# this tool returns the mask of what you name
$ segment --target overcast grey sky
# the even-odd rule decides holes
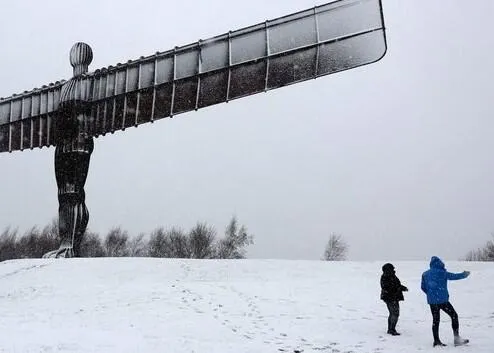
[[[341,233],[349,244],[351,260],[428,259],[432,254],[455,260],[471,249],[485,244],[494,230],[494,92],[492,87],[494,43],[491,20],[494,4],[492,0],[461,1],[383,0],[385,22],[387,27],[388,54],[378,63],[208,108],[96,139],[86,186],[86,201],[90,214],[89,229],[102,233],[118,224],[133,234],[150,231],[159,225],[189,228],[200,220],[216,226],[220,233],[233,214],[255,234],[255,245],[250,248],[249,258],[319,259],[330,233]],[[1,15],[0,96],[8,96],[73,75],[67,55],[74,42],[83,41],[93,46],[94,58],[90,71],[182,45],[325,3],[311,0],[106,1],[34,1],[19,0],[2,3]],[[54,148],[0,154],[0,227],[17,226],[23,231],[32,225],[47,225],[56,215],[58,206],[53,163]]]

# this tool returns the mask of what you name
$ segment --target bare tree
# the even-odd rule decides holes
[[[247,232],[247,228],[243,225],[239,227],[238,222],[235,216],[233,216],[225,230],[225,234],[224,238],[220,239],[218,243],[217,257],[221,259],[241,259],[245,258],[246,250],[246,246],[253,244],[253,235],[249,235]]]
[[[10,227],[6,227],[0,235],[0,261],[9,260],[19,258],[19,254],[17,247],[17,243],[18,229],[11,229]]]
[[[193,227],[189,233],[189,241],[191,253],[191,257],[197,259],[210,259],[216,257],[216,249],[215,244],[216,232],[213,227],[209,226],[205,223],[197,223],[195,227]]]
[[[192,252],[188,235],[184,233],[181,229],[173,228],[170,230],[166,230],[162,227],[161,227],[154,230],[151,234],[148,244],[148,255],[152,257],[179,258],[192,258]]]
[[[150,238],[148,244],[148,256],[153,257],[166,257],[167,247],[166,232],[163,227],[160,227],[151,232]]]
[[[327,243],[323,256],[323,260],[328,261],[341,261],[346,260],[347,253],[348,249],[348,246],[341,235],[337,234],[331,234]]]
[[[40,233],[38,228],[35,226],[25,232],[22,236],[17,239],[16,247],[18,251],[18,256],[22,258],[34,258],[39,256],[36,256],[37,248],[37,240],[39,237],[39,233]]]
[[[131,238],[128,243],[129,255],[129,256],[134,257],[142,257],[146,256],[147,252],[147,245],[145,239],[144,240],[145,234],[141,232],[138,236],[134,237]]]
[[[86,232],[81,243],[80,254],[81,257],[104,257],[106,254],[100,237],[97,233],[86,231]]]
[[[42,229],[37,240],[37,250],[36,257],[42,257],[46,253],[58,247],[60,242],[58,224],[58,218],[54,218],[51,222]]]
[[[180,229],[176,228],[172,228],[171,230],[167,232],[168,248],[170,253],[170,257],[179,258],[191,258],[192,256],[191,242],[187,235]]]
[[[465,257],[466,262],[467,261],[494,261],[494,237],[494,233],[490,235],[493,237],[493,239],[488,241],[487,241],[485,245],[481,248],[474,250],[469,251]]]
[[[483,251],[484,250],[480,248],[478,249],[469,251],[463,259],[459,259],[461,260],[468,261],[483,261],[484,256]]]
[[[122,257],[129,256],[128,241],[129,237],[127,232],[123,230],[119,227],[115,227],[110,230],[105,239],[104,245],[106,256],[111,257]]]

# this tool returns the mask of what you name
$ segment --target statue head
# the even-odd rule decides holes
[[[74,69],[74,76],[77,76],[86,73],[89,65],[92,61],[93,57],[93,53],[91,48],[88,44],[81,42],[76,42],[72,47],[70,51],[70,63]]]

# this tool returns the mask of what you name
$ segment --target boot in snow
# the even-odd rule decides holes
[[[440,346],[447,346],[447,345],[438,340],[436,341],[434,341],[433,346],[433,347]]]
[[[458,335],[457,334],[454,338],[454,346],[459,346],[464,345],[470,342],[468,341],[470,340],[462,338]]]
[[[387,333],[393,336],[397,336],[401,335],[400,333],[395,330],[388,330],[388,331]]]

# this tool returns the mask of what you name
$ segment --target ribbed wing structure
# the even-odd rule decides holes
[[[0,152],[20,150],[53,145],[53,141],[52,137],[53,133],[55,114],[58,108],[61,90],[64,80],[43,88],[34,90],[2,100],[0,100]]]
[[[386,53],[386,44],[381,0],[340,0],[334,2],[194,43],[123,64],[96,71],[85,76],[86,86],[90,93],[91,119],[87,126],[89,135],[97,136],[182,113],[334,73],[378,61]],[[0,151],[26,148],[23,137],[13,127],[12,112],[8,114],[5,101],[0,103],[0,125]],[[4,140],[8,130],[9,143],[2,143],[2,130]],[[32,140],[27,139],[29,147],[37,147]],[[22,120],[16,112],[17,120]]]

